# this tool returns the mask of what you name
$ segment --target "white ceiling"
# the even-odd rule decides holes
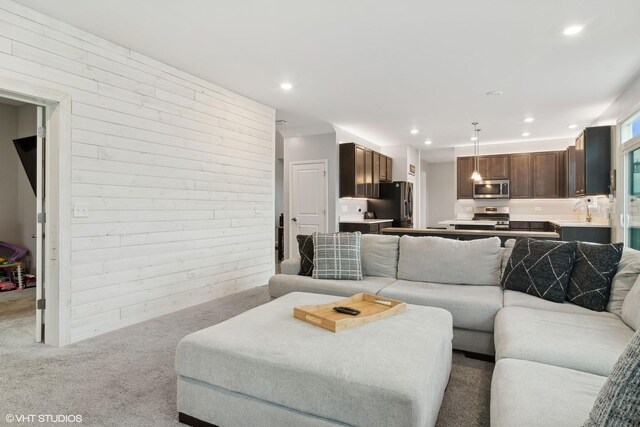
[[[382,146],[422,142],[426,137],[433,139],[432,149],[467,143],[472,131],[471,121],[480,121],[481,141],[516,141],[524,130],[531,131],[531,140],[574,136],[578,131],[566,129],[571,122],[583,127],[595,121],[640,69],[640,0],[543,0],[539,1],[487,0],[432,1],[422,0],[329,0],[312,2],[296,0],[173,1],[163,0],[16,0],[22,4],[276,108],[289,127],[314,126],[328,122]],[[563,28],[576,23],[585,24],[584,32],[572,37],[562,35]],[[292,82],[294,89],[284,93],[278,86],[283,81]],[[486,91],[503,90],[504,96],[488,97]],[[533,124],[523,124],[523,117],[535,116]],[[415,137],[408,132],[415,125],[421,132]]]

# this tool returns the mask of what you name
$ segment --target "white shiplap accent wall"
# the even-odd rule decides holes
[[[70,94],[72,100],[71,131],[71,202],[89,204],[90,217],[71,219],[71,284],[70,342],[77,341],[267,282],[274,269],[273,236],[274,110],[169,66],[8,1],[0,0],[0,76]]]

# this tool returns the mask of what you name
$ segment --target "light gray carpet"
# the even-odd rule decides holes
[[[81,414],[84,426],[178,426],[176,410],[176,378],[174,370],[174,355],[177,342],[187,334],[220,322],[270,300],[265,286],[232,295],[59,349],[33,344],[3,346],[0,352],[0,425],[4,423],[5,414]],[[489,426],[489,388],[493,364],[467,358],[454,352],[454,366],[438,422],[438,427],[459,426]]]
[[[35,339],[35,324],[36,290],[35,287],[22,290],[9,291],[0,293],[0,355],[14,347],[20,347],[33,343]]]

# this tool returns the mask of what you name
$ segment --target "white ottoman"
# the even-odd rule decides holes
[[[336,334],[292,317],[293,306],[329,303],[341,298],[334,296],[296,292],[287,295],[221,323],[189,335],[179,343],[176,356],[178,387],[177,403],[181,421],[192,425],[247,426],[324,426],[345,424],[361,426],[434,426],[450,374],[452,355],[452,317],[448,311],[438,308],[409,305],[404,313]]]

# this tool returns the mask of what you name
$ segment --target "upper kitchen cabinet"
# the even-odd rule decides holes
[[[510,155],[510,198],[533,198],[533,192],[532,153],[519,153]]]
[[[386,171],[385,175],[386,179],[384,182],[392,182],[393,180],[393,160],[391,157],[385,156],[386,160]],[[382,178],[381,181],[383,181]]]
[[[339,144],[340,166],[339,176],[340,188],[340,197],[371,198],[379,198],[379,183],[390,180],[392,159],[377,152],[354,143]]]
[[[576,197],[576,151],[575,146],[571,146],[567,148],[565,155],[565,193],[566,197],[572,198]]]
[[[341,144],[339,152],[340,158],[340,197],[355,197],[362,198],[366,197],[366,180],[365,153],[366,149],[353,143]]]
[[[474,157],[459,157],[457,160],[457,199],[469,199],[473,198],[473,182],[471,178],[474,167]]]
[[[488,156],[483,156],[479,157],[479,172],[483,180],[490,180],[509,179],[509,155],[492,155]]]
[[[611,126],[588,127],[577,137],[575,147],[576,196],[597,195],[602,195],[609,194],[610,190],[609,186],[610,180],[611,158]]]
[[[379,178],[380,182],[387,182],[387,156],[383,155],[384,154],[379,154],[380,162],[380,173]]]
[[[532,180],[533,186],[533,198],[558,198],[565,197],[564,174],[564,161],[565,151],[557,151],[555,152],[540,152],[532,153],[532,166],[533,176]]]
[[[373,152],[373,170],[372,168],[373,175],[372,180],[373,178],[372,198],[379,198],[380,180],[380,159],[381,155],[377,152]]]

